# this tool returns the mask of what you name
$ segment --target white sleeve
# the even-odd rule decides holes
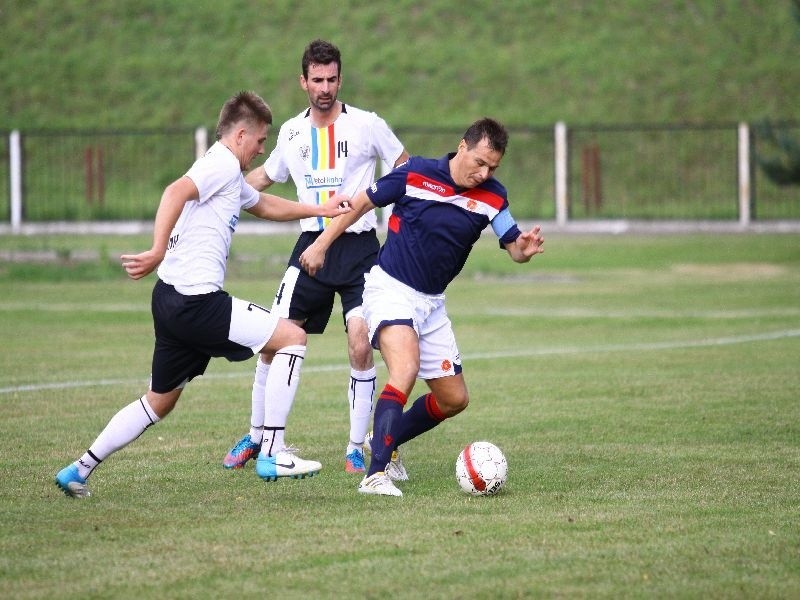
[[[211,154],[207,154],[195,162],[186,174],[194,183],[198,190],[199,196],[198,200],[201,204],[206,201],[223,188],[225,184],[231,180],[231,173],[227,172],[227,166],[225,162],[219,160]]]
[[[242,185],[240,195],[240,204],[243,209],[248,209],[258,203],[260,196],[259,191],[254,188],[242,178]]]
[[[284,157],[284,141],[283,128],[281,128],[276,146],[264,163],[263,167],[268,178],[274,182],[283,183],[287,181],[290,174],[289,167]]]
[[[403,145],[389,127],[385,120],[376,115],[371,128],[372,144],[378,156],[391,167],[394,167],[394,163],[403,151]]]

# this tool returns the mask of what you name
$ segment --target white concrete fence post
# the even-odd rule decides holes
[[[9,162],[10,184],[10,219],[11,231],[15,234],[20,233],[22,225],[22,209],[23,203],[22,180],[22,159],[21,136],[19,130],[15,130],[10,133],[9,140]]]
[[[742,226],[748,226],[751,221],[751,180],[750,157],[750,132],[748,123],[741,122],[738,127],[738,190],[739,224]]]
[[[195,160],[200,158],[208,151],[208,130],[204,127],[197,127],[195,130],[194,140],[195,138]]]
[[[567,160],[568,155],[567,128],[564,122],[558,121],[555,126],[554,134],[555,150],[554,154],[555,164],[555,218],[558,226],[562,226],[566,225],[568,218],[568,185],[567,181],[568,177]]]

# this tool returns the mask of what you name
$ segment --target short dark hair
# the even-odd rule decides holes
[[[487,139],[488,144],[490,148],[504,155],[508,141],[508,133],[504,126],[496,120],[487,117],[476,121],[467,129],[463,137],[468,149],[472,149],[476,145],[483,139]]]
[[[336,46],[329,42],[320,39],[316,39],[307,46],[304,52],[301,65],[304,79],[308,77],[308,69],[311,64],[327,65],[334,62],[337,62],[337,74],[340,75],[342,66],[340,51]]]
[[[220,112],[216,130],[216,140],[220,139],[230,130],[232,126],[241,121],[245,121],[250,127],[263,123],[272,125],[272,114],[268,105],[259,95],[252,91],[241,91],[226,101]]]

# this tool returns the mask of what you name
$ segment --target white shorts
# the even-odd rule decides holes
[[[241,361],[250,359],[264,347],[272,336],[279,322],[279,318],[260,306],[231,296],[223,290],[201,295],[182,295],[172,286],[158,279],[154,287],[151,303],[155,333],[155,344],[152,363],[151,388],[156,393],[166,393],[181,386],[195,377],[203,374],[211,357],[223,357],[231,361]]]
[[[393,278],[376,265],[365,276],[365,287],[363,297],[363,312],[369,328],[369,337],[374,348],[379,349],[377,335],[381,328],[388,325],[403,324],[413,327],[419,339],[420,367],[418,378],[426,380],[455,375],[461,372],[461,360],[451,323],[446,311],[444,294],[434,295],[421,293]]]
[[[274,333],[279,321],[279,316],[256,304],[233,297],[232,302],[231,318],[228,339],[241,345],[248,347],[256,354],[265,346]]]

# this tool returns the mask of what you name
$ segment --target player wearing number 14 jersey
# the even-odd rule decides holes
[[[298,202],[309,205],[321,205],[338,192],[350,195],[369,186],[374,179],[378,160],[393,167],[407,160],[408,155],[385,121],[373,112],[365,111],[339,101],[337,97],[341,82],[341,56],[335,45],[316,39],[306,49],[302,59],[300,83],[309,100],[309,107],[282,124],[276,146],[264,164],[248,174],[246,181],[261,191],[274,182],[285,182],[291,177],[296,187]],[[331,316],[336,293],[340,296],[351,369],[348,390],[350,433],[344,455],[346,472],[364,472],[364,443],[372,411],[376,375],[374,362],[361,309],[364,275],[376,262],[379,245],[375,230],[377,218],[373,210],[353,223],[331,248],[327,265],[312,277],[298,263],[299,256],[324,230],[330,219],[310,218],[300,220],[302,232],[297,241],[284,276],[278,288],[272,308],[273,313],[297,323],[308,333],[323,333]],[[222,463],[227,468],[240,468],[264,446],[269,450],[283,447],[285,429],[291,406],[286,399],[263,395],[271,363],[270,357],[262,355],[257,362],[252,390],[250,431],[230,451]]]

